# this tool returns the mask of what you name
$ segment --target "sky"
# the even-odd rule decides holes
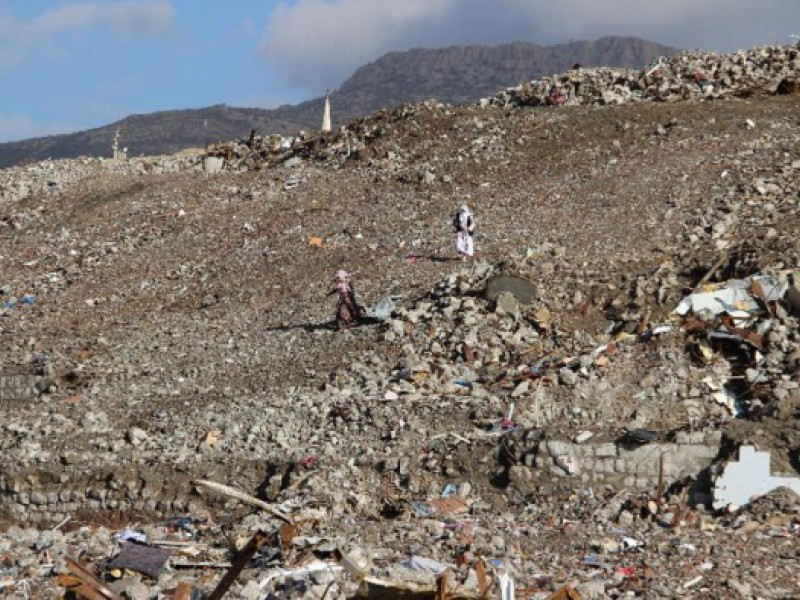
[[[457,44],[496,44],[519,41],[547,44],[612,35],[632,35],[679,47],[729,51],[767,43],[792,43],[792,34],[800,34],[800,0],[515,0],[184,0],[0,0],[0,142],[80,130],[104,125],[129,115],[218,104],[270,108],[319,96],[329,89],[336,89],[354,70],[388,52],[420,47],[434,48]]]

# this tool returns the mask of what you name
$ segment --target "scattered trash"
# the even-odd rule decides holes
[[[650,334],[655,337],[656,336],[664,335],[674,330],[673,326],[667,325],[661,325],[651,329]]]
[[[110,561],[107,566],[110,569],[130,570],[142,573],[156,579],[159,572],[166,564],[173,552],[169,549],[161,548],[134,543],[123,543],[119,554]]]
[[[75,192],[2,203],[0,270],[13,278],[15,319],[6,318],[0,401],[10,405],[0,426],[0,509],[11,517],[0,535],[0,581],[7,595],[56,595],[51,573],[64,573],[63,557],[78,552],[94,579],[67,574],[69,585],[97,591],[99,571],[121,542],[173,552],[155,582],[115,567],[112,592],[129,597],[200,595],[193,583],[241,598],[354,597],[357,585],[389,596],[464,597],[584,597],[724,595],[791,595],[797,580],[792,560],[775,560],[777,546],[789,547],[800,531],[789,489],[708,511],[734,462],[710,469],[733,442],[752,438],[786,473],[794,474],[799,389],[797,219],[799,125],[786,114],[790,99],[754,98],[705,114],[705,107],[650,106],[645,110],[587,112],[502,110],[420,103],[393,108],[329,133],[231,143],[231,157],[217,157],[225,170],[268,169],[224,178],[161,177],[144,184],[145,172],[81,184]],[[541,89],[546,104],[615,103],[633,97],[660,99],[726,94],[767,92],[771,77],[794,78],[799,49],[786,48],[723,56],[704,54],[699,75],[669,58],[631,79],[575,74]],[[316,318],[309,256],[352,262],[373,290],[405,293],[372,313],[386,323],[339,337]],[[495,215],[486,222],[494,264],[436,258],[435,216],[428,208],[456,188]],[[546,225],[548,240],[521,262],[512,253],[531,233],[530,218]],[[519,278],[530,305],[506,289],[487,302],[489,282],[497,275]],[[770,487],[782,479],[740,455],[750,499],[762,472]],[[746,594],[730,583],[755,564],[760,574]],[[121,532],[107,525],[140,513],[154,520]],[[544,189],[526,168],[550,145],[544,165]],[[25,313],[24,290],[48,299],[46,310]],[[345,216],[362,212],[375,216],[363,236]],[[303,194],[283,193],[287,176],[303,173]],[[15,406],[21,389],[34,389],[41,402]],[[355,190],[341,211],[338,199],[358,180],[374,189]],[[242,491],[212,483],[190,485],[195,476],[235,483]],[[434,188],[419,188],[418,173],[435,172]],[[691,289],[688,310],[663,321]],[[113,218],[118,191],[125,209],[123,223]],[[663,200],[653,204],[636,192],[644,188]],[[537,86],[516,96],[537,103]],[[34,178],[46,182],[50,173],[33,164]],[[302,243],[317,231],[322,250]],[[81,522],[53,528],[71,513]],[[687,590],[683,583],[699,574],[706,578]],[[85,521],[87,514],[104,515],[103,525]],[[745,129],[747,117],[757,123],[757,137]],[[502,196],[505,188],[536,193]]]
[[[391,318],[396,306],[395,301],[395,297],[390,296],[381,299],[377,304],[372,307],[367,307],[364,314],[369,318],[375,319],[381,321],[386,321]]]
[[[125,541],[135,542],[141,544],[147,544],[147,536],[144,534],[131,529],[125,529],[124,531],[116,535],[115,539],[120,542],[127,542]]]
[[[206,480],[193,480],[193,484],[200,487],[204,487],[211,490],[229,497],[237,499],[245,503],[259,508],[278,518],[287,523],[292,523],[291,518],[287,516],[282,512],[267,503],[227,486]]]
[[[103,582],[86,568],[70,557],[66,557],[66,561],[69,574],[61,574],[58,579],[58,584],[71,592],[77,596],[97,600],[101,599],[108,600],[123,600],[121,596],[107,587]]]
[[[720,391],[712,393],[712,398],[719,404],[727,409],[733,417],[738,417],[742,415],[744,411],[743,406],[738,397],[734,392],[727,388]]]
[[[733,280],[720,284],[705,285],[702,292],[692,294],[684,298],[675,310],[675,314],[683,316],[692,313],[700,318],[708,319],[726,313],[734,318],[734,324],[738,327],[745,327],[752,323],[753,314],[761,309],[756,297],[761,297],[765,303],[778,301],[784,297],[789,288],[788,281],[785,277],[779,278],[768,276],[756,276],[742,280]]]
[[[656,441],[658,438],[658,433],[642,429],[632,429],[627,431],[621,440],[622,443],[633,444],[647,444]]]
[[[583,560],[583,564],[590,566],[603,566],[604,564],[596,554],[592,554],[585,556]]]
[[[446,516],[462,514],[469,512],[469,506],[463,499],[457,496],[451,496],[443,498],[424,501],[412,501],[411,505],[417,517],[421,518]]]
[[[448,567],[440,562],[428,558],[417,556],[412,556],[401,564],[404,568],[425,573],[430,573],[434,575],[439,575],[445,571]]]
[[[626,551],[636,550],[640,549],[644,547],[644,542],[635,539],[630,537],[623,537],[620,546],[622,551]]]
[[[458,489],[456,485],[451,483],[448,483],[443,490],[440,497],[443,499],[457,494]]]
[[[704,579],[703,576],[697,576],[697,577],[684,583],[682,587],[685,589],[689,589],[695,586],[701,582]]]
[[[223,435],[220,430],[210,430],[206,435],[204,441],[208,446],[212,447],[218,443],[222,439]]]
[[[289,191],[295,189],[301,184],[302,180],[298,178],[290,178],[284,183],[283,188],[285,191]]]
[[[344,571],[344,567],[335,563],[318,560],[314,560],[308,564],[294,569],[277,569],[267,574],[259,583],[259,587],[263,589],[277,579],[288,577],[296,579],[311,575],[315,573],[328,572],[334,574]]]

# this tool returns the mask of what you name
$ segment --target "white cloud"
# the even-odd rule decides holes
[[[44,13],[28,21],[18,20],[6,13],[0,14],[0,68],[14,65],[21,61],[27,54],[40,45],[51,44],[54,36],[64,32],[97,29],[108,29],[117,35],[126,36],[145,34],[160,35],[169,31],[175,12],[169,0],[123,0],[125,1],[89,2],[72,2]]]
[[[0,115],[0,143],[31,138],[72,132],[78,130],[78,127],[65,125],[46,125],[38,124],[23,116],[4,116]]]
[[[263,56],[288,83],[318,93],[326,87],[336,87],[356,68],[377,58],[385,52],[420,47],[438,47],[454,44],[495,44],[521,40],[542,43],[564,42],[570,39],[592,39],[606,35],[635,35],[663,43],[685,47],[730,50],[768,42],[788,43],[795,23],[800,23],[800,2],[796,0],[762,0],[755,4],[750,0],[660,0],[656,3],[632,0],[298,0],[291,2],[281,0],[270,17],[260,47]]]

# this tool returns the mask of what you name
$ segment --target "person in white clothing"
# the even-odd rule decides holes
[[[456,235],[456,246],[459,253],[463,258],[468,256],[471,257],[474,255],[474,246],[473,235],[475,227],[475,221],[474,216],[466,204],[463,204],[453,219],[453,224]]]

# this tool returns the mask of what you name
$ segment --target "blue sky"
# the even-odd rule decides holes
[[[305,98],[308,93],[280,80],[260,54],[259,46],[268,17],[267,3],[262,0],[236,0],[224,2],[206,0],[122,2],[107,0],[91,3],[36,0],[0,0],[0,141],[102,125],[133,113],[225,103],[242,106],[272,106]],[[63,11],[79,6],[90,8],[74,15]],[[4,28],[16,32],[2,41]]]
[[[635,0],[231,0],[225,2],[206,0],[0,0],[0,142],[104,125],[129,114],[220,104],[269,107],[314,97],[336,87],[359,66],[393,50],[472,43],[494,44],[519,40],[552,43],[610,35],[636,35],[664,43],[726,51],[764,43],[789,43],[800,28],[800,0],[661,0],[654,2]]]

